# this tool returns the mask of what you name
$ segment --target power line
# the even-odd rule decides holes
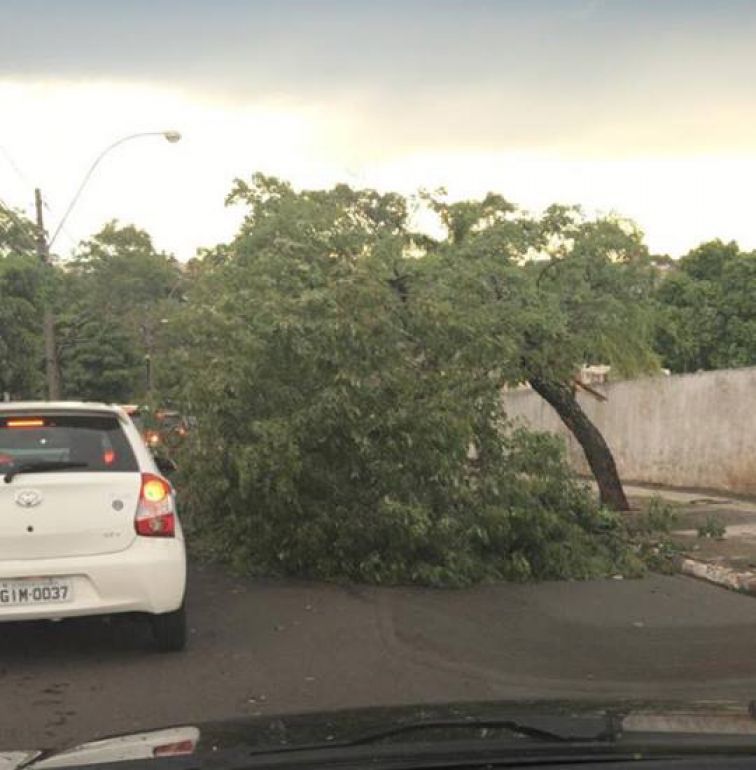
[[[0,145],[0,151],[16,174],[26,185],[33,186],[32,183],[28,177],[21,169],[15,161],[13,157],[5,146]]]
[[[0,197],[0,210],[8,215],[19,227],[23,235],[27,237],[27,242],[29,242],[29,236],[28,229],[31,223],[22,221],[12,208]],[[70,243],[73,250],[79,245],[79,241],[66,229],[62,227],[61,232],[67,238]],[[50,207],[44,202],[44,208],[50,212]],[[32,248],[36,248],[36,241],[32,241]],[[36,236],[30,236],[36,238]]]
[[[10,166],[18,177],[29,189],[33,189],[34,185],[29,177],[20,167],[6,147],[0,145],[0,151]],[[78,246],[78,240],[65,228],[61,226],[61,232],[69,241],[72,247],[75,248]],[[53,210],[45,199],[43,202],[44,207],[52,216]],[[9,208],[6,204],[2,204],[5,209]]]
[[[69,241],[71,246],[75,249],[79,245],[79,241],[68,231],[66,227],[61,225],[60,231]],[[53,213],[51,208],[45,200],[43,203],[45,210],[51,214]]]

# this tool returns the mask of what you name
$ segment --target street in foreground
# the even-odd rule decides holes
[[[190,577],[191,642],[186,654],[164,655],[153,652],[147,624],[125,617],[109,625],[96,620],[0,626],[0,749],[51,746],[115,732],[249,714],[414,702],[504,698],[550,698],[751,699],[756,697],[756,600],[682,576],[651,576],[645,579],[488,586],[461,591],[361,588],[305,583],[233,579],[217,568],[195,567]]]

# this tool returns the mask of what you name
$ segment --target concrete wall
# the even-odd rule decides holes
[[[756,367],[672,376],[661,376],[592,386],[609,398],[604,403],[581,391],[577,398],[586,412],[602,433],[611,448],[623,480],[692,488],[715,489],[743,494],[756,494]],[[506,392],[503,397],[506,410],[510,418],[523,421],[536,429],[559,433],[566,437],[571,461],[578,470],[588,474],[588,467],[579,445],[564,428],[555,411],[532,390]]]

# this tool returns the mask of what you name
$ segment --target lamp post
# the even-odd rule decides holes
[[[79,199],[94,171],[106,155],[125,142],[142,137],[161,136],[170,143],[177,143],[181,138],[181,134],[174,130],[156,132],[141,132],[126,136],[107,146],[95,159],[83,178],[51,237],[47,239],[44,227],[42,194],[39,188],[35,189],[35,201],[37,232],[37,255],[45,265],[51,266],[50,250],[65,223]],[[49,400],[58,400],[61,396],[60,378],[57,362],[57,351],[55,339],[55,319],[50,299],[46,297],[43,318],[43,327],[47,388]]]

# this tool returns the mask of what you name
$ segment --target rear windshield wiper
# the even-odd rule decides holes
[[[88,467],[88,463],[83,462],[65,461],[40,461],[34,462],[23,463],[13,467],[5,473],[4,478],[5,483],[10,483],[16,475],[23,473],[32,473]]]

